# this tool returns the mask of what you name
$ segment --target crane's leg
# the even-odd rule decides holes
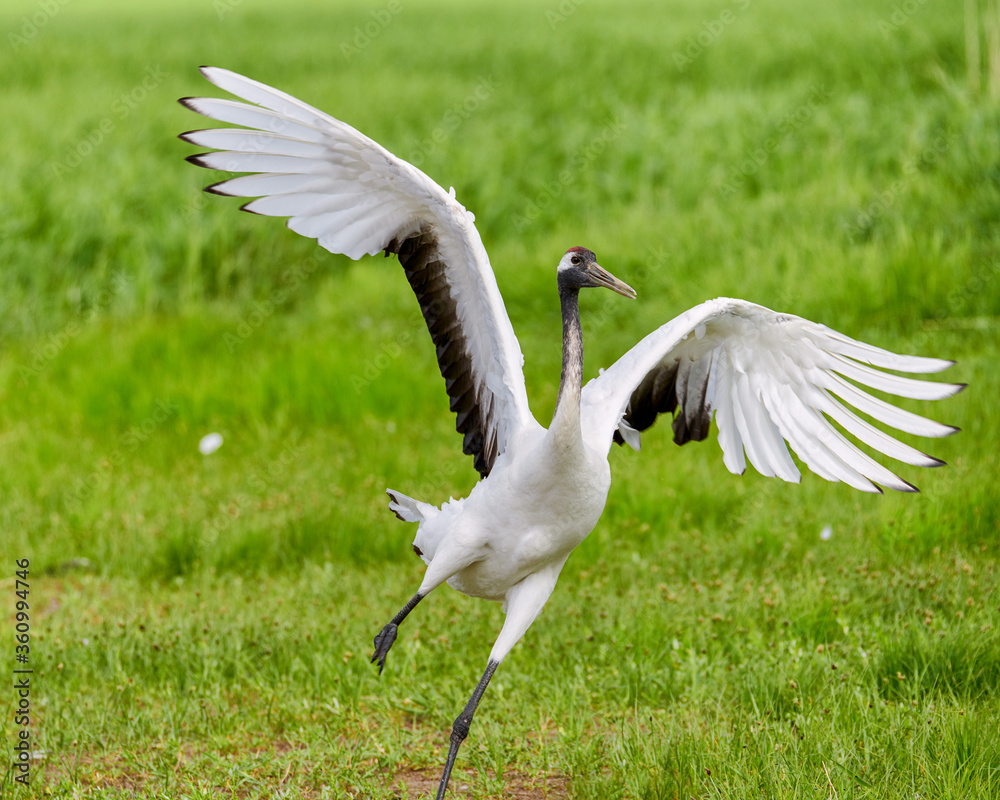
[[[449,578],[481,557],[480,550],[468,546],[468,542],[452,540],[440,548],[425,572],[424,578],[417,592],[392,620],[374,639],[375,650],[371,659],[372,663],[378,662],[380,675],[388,653],[396,639],[399,625],[420,601],[435,588],[443,583]]]
[[[491,652],[486,670],[467,704],[454,723],[451,738],[450,747],[436,800],[444,800],[445,792],[459,748],[467,736],[472,720],[488,684],[499,665],[542,610],[557,581],[564,559],[526,577],[507,591],[504,606],[506,618],[500,634]]]
[[[371,663],[378,661],[380,675],[384,667],[386,657],[397,637],[398,626],[420,601],[425,596],[418,591],[392,620],[374,638],[374,652],[371,658]]]
[[[459,748],[468,735],[474,714],[493,675],[499,665],[499,661],[494,661],[491,657],[486,670],[474,691],[468,703],[454,722],[450,742],[450,747],[437,795],[437,800],[444,800],[446,790]]]

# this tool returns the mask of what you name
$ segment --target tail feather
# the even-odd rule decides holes
[[[394,490],[388,489],[385,491],[391,499],[389,507],[400,520],[407,522],[424,522],[430,519],[438,513],[439,509],[432,505],[421,501],[415,500]]]

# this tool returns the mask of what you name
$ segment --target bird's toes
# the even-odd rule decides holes
[[[383,629],[374,639],[374,652],[371,658],[371,663],[378,663],[380,675],[384,667],[387,655],[389,651],[396,639],[398,628],[397,624],[389,623]]]

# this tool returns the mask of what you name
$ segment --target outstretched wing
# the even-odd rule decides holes
[[[901,491],[917,490],[868,456],[834,426],[833,422],[865,444],[897,460],[917,466],[937,466],[943,463],[908,446],[856,415],[849,406],[899,431],[930,437],[946,436],[958,430],[896,407],[863,391],[857,384],[902,397],[928,400],[949,397],[965,385],[930,382],[896,375],[879,370],[925,373],[939,372],[954,363],[946,360],[898,355],[851,339],[822,325],[739,300],[720,298],[697,306],[652,333],[584,388],[581,411],[584,435],[591,446],[607,450],[613,441],[628,442],[637,449],[641,432],[651,426],[659,413],[673,412],[674,439],[678,444],[705,439],[714,412],[725,464],[732,473],[743,474],[747,458],[761,474],[797,483],[801,478],[784,442],[812,471],[831,481],[842,481],[862,491],[881,492],[876,484]]]
[[[463,452],[474,456],[476,469],[485,477],[518,429],[534,423],[528,405],[522,370],[523,358],[471,213],[423,173],[351,127],[284,93],[227,70],[204,66],[201,71],[209,81],[249,103],[209,98],[183,98],[180,103],[206,117],[244,127],[195,131],[182,134],[181,139],[221,151],[188,157],[196,165],[219,170],[256,173],[208,186],[207,191],[222,195],[259,198],[243,206],[243,210],[265,215],[289,217],[288,228],[317,241],[324,249],[356,259],[365,254],[396,253],[418,300],[433,341],[459,432],[464,433]]]

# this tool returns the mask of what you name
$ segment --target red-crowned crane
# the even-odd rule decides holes
[[[829,420],[873,449],[907,464],[928,467],[943,463],[906,445],[854,414],[851,407],[892,428],[919,436],[941,437],[957,430],[898,408],[865,392],[858,384],[898,396],[928,400],[953,396],[963,385],[929,382],[883,372],[935,373],[951,365],[949,361],[896,354],[851,339],[824,326],[740,300],[720,298],[698,305],[649,334],[613,365],[583,387],[583,351],[578,301],[580,289],[602,286],[634,299],[634,290],[602,268],[591,250],[573,246],[560,258],[556,275],[563,322],[562,372],[555,412],[547,430],[535,420],[529,408],[522,371],[523,358],[472,214],[423,173],[346,124],[276,89],[221,68],[202,68],[208,81],[246,101],[184,97],[182,104],[206,117],[243,127],[186,132],[181,139],[217,151],[188,158],[201,167],[251,174],[208,186],[213,194],[256,198],[242,207],[254,213],[289,218],[287,227],[355,260],[366,254],[396,253],[424,314],[463,443],[482,479],[466,498],[435,506],[388,489],[389,507],[401,520],[418,523],[413,548],[428,566],[417,592],[373,640],[380,674],[401,623],[427,594],[445,582],[464,594],[504,603],[506,617],[479,684],[455,721],[437,798],[443,799],[458,751],[494,671],[543,609],[569,554],[592,531],[604,509],[611,481],[608,453],[613,442],[638,448],[641,433],[662,413],[673,413],[673,438],[678,444],[705,439],[714,413],[725,466],[734,474],[744,473],[747,458],[760,473],[796,483],[801,477],[785,441],[812,472],[866,492],[917,490],[852,444]]]

